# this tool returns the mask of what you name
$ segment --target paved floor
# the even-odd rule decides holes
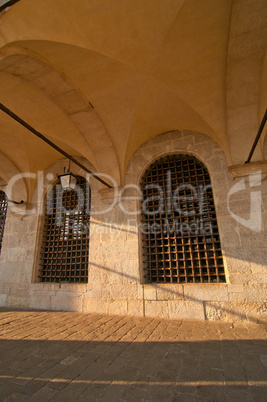
[[[243,401],[265,401],[267,394],[267,364],[266,331],[262,325],[250,324],[245,325],[214,322],[185,321],[113,316],[67,312],[14,311],[2,309],[0,313],[0,401],[7,401],[121,401]]]

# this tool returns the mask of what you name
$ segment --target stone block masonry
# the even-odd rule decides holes
[[[244,222],[249,223],[253,193],[266,195],[266,180],[261,180],[256,187],[251,186],[249,176],[233,178],[229,171],[226,157],[218,144],[203,134],[184,130],[159,135],[146,143],[138,149],[131,159],[127,169],[124,186],[117,191],[123,196],[116,199],[110,191],[103,191],[101,184],[91,181],[92,203],[92,213],[90,225],[91,232],[89,249],[88,284],[41,283],[37,280],[39,264],[40,237],[42,232],[42,219],[39,213],[23,216],[8,211],[0,259],[0,305],[4,306],[111,314],[182,319],[241,322],[245,321],[262,322],[266,321],[266,289],[267,267],[266,253],[267,235],[267,216],[264,203],[261,203],[259,228],[244,227]],[[218,222],[226,276],[226,283],[144,284],[141,240],[139,228],[140,218],[140,201],[129,187],[126,192],[125,186],[139,186],[141,178],[148,166],[157,159],[170,153],[183,153],[193,155],[205,164],[210,173]],[[238,192],[229,197],[229,191],[241,181],[243,188]],[[56,167],[52,166],[46,173],[53,172]]]
[[[0,400],[5,401],[11,400],[54,401],[72,400],[83,402],[90,400],[112,401],[151,400],[158,402],[165,400],[200,400],[231,401],[241,398],[250,401],[263,401],[266,394],[266,333],[264,326],[247,323],[232,324],[220,322],[189,320],[169,320],[157,318],[129,317],[117,315],[109,315],[72,312],[17,311],[0,308],[0,323],[1,371]],[[187,309],[196,308],[185,301],[180,309],[180,315],[187,315]]]

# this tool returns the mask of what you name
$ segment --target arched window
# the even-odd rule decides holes
[[[144,279],[146,283],[202,283],[225,282],[225,275],[215,208],[209,173],[203,163],[191,155],[169,155],[158,160],[149,167],[142,178],[141,186],[143,191],[142,214],[142,236]]]
[[[4,229],[6,217],[7,211],[7,204],[8,206],[7,198],[5,192],[4,192],[0,190],[0,253],[1,251],[2,241],[3,239]]]
[[[39,277],[42,282],[67,282],[86,283],[88,280],[88,258],[89,252],[90,222],[90,190],[89,183],[82,177],[78,176],[75,190],[63,190],[59,182],[55,185],[48,195],[45,210],[43,235],[41,249],[41,259],[40,264]]]

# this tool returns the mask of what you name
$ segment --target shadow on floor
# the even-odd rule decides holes
[[[265,401],[267,380],[265,370],[267,363],[267,352],[266,343],[261,340],[233,340],[192,342],[182,341],[165,342],[81,341],[53,340],[1,339],[0,344],[0,401],[22,400],[85,401],[103,400],[108,401],[181,401],[208,400],[219,401],[246,400]]]

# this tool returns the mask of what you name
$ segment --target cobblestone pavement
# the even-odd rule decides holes
[[[90,314],[70,312],[19,311],[0,309],[0,401],[7,401],[121,401],[243,401],[265,401],[267,393],[267,362],[266,333],[263,325],[171,320]]]

